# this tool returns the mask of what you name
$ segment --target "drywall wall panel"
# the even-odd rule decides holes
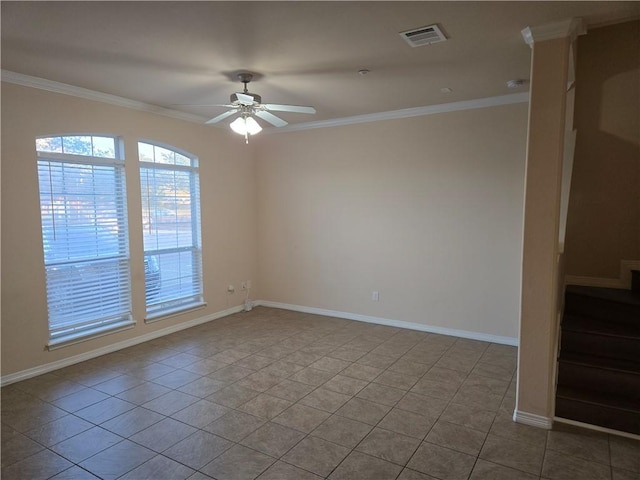
[[[254,166],[251,152],[236,136],[219,129],[64,95],[3,83],[2,92],[2,376],[67,358],[243,304],[244,296],[238,291],[234,295],[227,294],[227,285],[255,279],[257,263]],[[36,136],[74,133],[99,133],[120,135],[125,145],[133,291],[133,314],[137,324],[135,328],[50,352],[44,348],[48,341],[47,311],[35,150]],[[144,295],[142,259],[142,235],[138,209],[141,204],[137,158],[137,142],[139,138],[160,141],[199,156],[200,166],[204,290],[206,308],[149,324],[144,323]]]
[[[264,136],[256,142],[260,151],[257,163],[259,238],[259,277],[262,299],[271,301],[514,338],[518,333],[521,265],[523,196],[527,119],[527,104],[520,104],[326,129]],[[373,291],[379,292],[379,301],[372,301]]]
[[[589,30],[587,35],[579,37],[577,49],[575,124],[577,135],[565,244],[567,275],[605,278],[619,278],[621,260],[640,260],[640,56],[637,51],[640,40],[640,20]]]

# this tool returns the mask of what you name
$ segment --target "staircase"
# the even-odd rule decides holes
[[[632,271],[632,290],[614,289],[567,285],[565,293],[565,309],[561,327],[561,344],[558,365],[558,380],[556,398],[556,416],[577,421],[640,435],[640,271]]]

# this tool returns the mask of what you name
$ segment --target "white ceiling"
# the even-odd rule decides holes
[[[399,2],[295,2],[2,2],[2,69],[12,71],[187,112],[210,118],[226,110],[220,107],[178,107],[173,104],[227,103],[231,92],[242,90],[234,75],[241,69],[257,73],[262,77],[250,84],[250,91],[261,94],[264,102],[316,106],[317,116],[283,113],[279,116],[293,124],[503,95],[526,90],[526,86],[514,91],[506,88],[508,79],[528,78],[531,53],[520,33],[523,28],[581,16],[588,27],[640,16],[640,2],[427,2],[421,1]],[[397,33],[436,23],[450,39],[446,42],[412,49]],[[367,76],[358,75],[358,69],[370,69]],[[441,93],[443,87],[452,88],[452,94]]]

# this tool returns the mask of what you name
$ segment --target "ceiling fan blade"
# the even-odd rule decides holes
[[[311,114],[315,114],[316,112],[315,108],[308,106],[285,105],[277,104],[262,104],[262,106],[269,110],[277,111],[290,112]]]
[[[277,127],[283,127],[289,123],[272,114],[266,111],[262,110],[255,111],[255,115]]]
[[[237,105],[227,104],[170,104],[169,106],[175,107],[176,106],[200,107],[220,107],[235,108],[236,106]]]
[[[253,105],[254,101],[254,97],[250,95],[242,93],[236,93],[236,96],[240,103],[244,105]]]
[[[219,122],[235,114],[239,111],[238,109],[234,109],[223,113],[205,122],[205,124],[214,124]]]

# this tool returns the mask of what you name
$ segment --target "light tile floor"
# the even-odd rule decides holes
[[[515,390],[516,351],[514,347],[268,308],[257,308],[248,314],[244,312],[2,388],[2,479],[14,479],[217,479],[304,480],[319,479],[408,480],[501,479],[638,480],[640,476],[640,442],[560,425],[550,432],[512,422]]]

